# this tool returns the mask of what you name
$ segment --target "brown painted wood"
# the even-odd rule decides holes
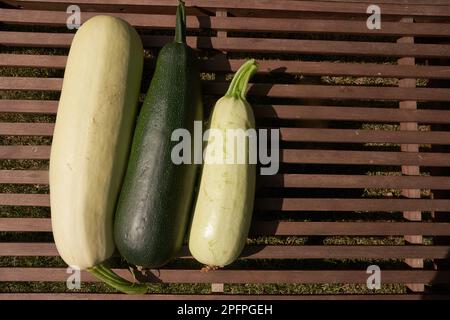
[[[311,198],[258,198],[255,203],[255,209],[259,211],[324,211],[328,212],[347,211],[379,212],[388,211],[398,212],[410,210],[431,211],[450,211],[450,200],[407,199],[394,199],[390,198],[382,199],[351,199]]]
[[[273,2],[254,0],[214,0],[206,2],[202,0],[186,0],[186,7],[198,7],[206,9],[231,9],[254,10],[279,11],[304,12],[335,13],[353,13],[366,15],[367,3],[362,3],[350,1],[343,1],[338,3],[326,1],[298,1],[280,0]],[[385,15],[428,16],[450,16],[450,6],[439,6],[420,4],[410,5],[407,3],[403,4],[393,3],[380,3],[381,10]],[[100,6],[128,5],[137,6],[165,6],[172,7],[176,6],[177,1],[173,0],[106,0],[80,0],[76,4],[84,4]],[[16,1],[24,6],[28,3],[47,3],[46,8],[50,8],[54,4],[73,4],[67,0],[26,0],[24,1]]]
[[[351,63],[318,61],[302,61],[280,60],[257,60],[259,73],[290,73],[306,75],[314,75],[321,76],[325,75],[334,76],[357,76],[390,77],[399,77],[434,78],[449,78],[450,72],[445,66],[429,66],[423,65],[409,66],[405,66],[371,63]],[[236,71],[244,61],[240,59],[226,59],[217,57],[206,60],[200,62],[201,69],[205,71],[224,72]]]
[[[406,23],[398,22],[384,22],[382,28],[371,30],[366,27],[366,21],[305,19],[273,18],[267,24],[267,19],[261,18],[215,16],[187,16],[187,28],[196,30],[201,29],[210,29],[224,31],[271,32],[304,33],[351,34],[359,34],[401,36],[447,36],[450,32],[450,24],[432,23],[423,23],[411,26]],[[7,23],[54,25],[60,26],[66,25],[67,13],[62,11],[28,10],[4,9],[0,12],[0,21]],[[171,29],[176,24],[174,15],[137,14],[125,13],[111,13],[109,14],[125,20],[135,27],[158,29]],[[96,15],[103,14],[99,12],[85,12],[81,15],[82,23]]]
[[[349,236],[364,235],[400,235],[411,234],[434,235],[447,235],[450,231],[450,224],[446,223],[419,223],[413,222],[409,223],[397,222],[317,222],[293,222],[271,221],[256,221],[252,224],[251,235],[345,235]]]
[[[450,123],[450,111],[446,110],[403,110],[391,108],[372,108],[352,107],[320,106],[281,105],[256,105],[253,107],[256,117],[265,118],[290,119],[301,120],[331,120],[354,121],[392,122],[409,121],[423,123],[427,124],[432,123]]]
[[[403,44],[380,42],[344,41],[312,40],[274,39],[248,38],[239,38],[223,37],[219,38],[201,37],[187,37],[187,42],[191,47],[201,49],[214,49],[222,51],[237,52],[266,52],[308,54],[339,55],[364,56],[392,56],[396,57],[407,56],[412,56],[422,58],[444,58],[450,56],[450,45],[422,44]],[[66,33],[50,33],[28,32],[0,31],[0,44],[15,46],[60,47],[69,47],[74,34]],[[148,36],[146,35],[141,37],[143,41],[144,47],[161,47],[168,42],[172,41],[172,37],[164,36]]]
[[[281,141],[296,142],[327,142],[350,143],[392,143],[396,144],[403,143],[440,144],[446,145],[450,144],[450,132],[432,132],[390,131],[342,129],[294,128],[280,128]],[[0,122],[0,135],[13,136],[13,135],[22,136],[53,136],[54,123],[10,123]]]
[[[52,136],[54,128],[54,123],[10,123],[0,122],[0,136],[13,136],[11,135],[20,136]]]
[[[341,86],[307,85],[281,84],[258,84],[249,84],[249,89],[248,96],[264,96],[276,98],[291,98],[314,99],[326,99],[349,100],[361,99],[368,100],[396,100],[413,99],[417,101],[450,101],[450,89],[438,88],[407,88],[385,87]],[[228,83],[215,83],[205,82],[203,85],[204,91],[211,94],[222,95],[228,87]]]
[[[343,175],[321,174],[280,174],[272,176],[263,176],[259,177],[258,187],[295,188],[404,188],[411,189],[415,188],[424,189],[447,190],[450,184],[450,177],[426,176],[392,176],[370,175]],[[15,184],[48,184],[48,171],[42,170],[0,170],[0,183]]]
[[[418,210],[423,211],[450,211],[450,200],[409,199],[345,199],[323,198],[257,198],[255,205],[255,209],[259,211],[326,211],[330,212],[349,211],[365,211],[369,212],[392,211]],[[0,205],[11,206],[36,206],[49,207],[49,194],[14,194],[0,193]]]
[[[0,112],[25,113],[50,114],[55,114],[57,110],[58,101],[41,100],[11,100],[5,99],[0,101]]]
[[[450,111],[446,110],[402,110],[390,108],[368,108],[356,107],[316,106],[285,105],[254,105],[253,107],[256,117],[261,118],[320,120],[366,121],[393,122],[408,121],[428,124],[435,123],[441,123],[445,124],[450,123]],[[5,100],[0,100],[0,112],[34,113],[55,114],[57,110],[58,101],[38,100]]]
[[[347,246],[253,246],[247,246],[240,258],[263,259],[313,259],[328,258],[333,259],[348,258],[352,259],[363,258],[380,258],[378,259],[399,258],[447,258],[450,251],[450,247],[446,246],[356,246],[352,246]]]
[[[200,300],[255,300],[259,301],[276,300],[408,300],[412,301],[425,300],[450,300],[450,295],[436,294],[358,294],[348,295],[344,294],[330,295],[325,294],[317,295],[274,295],[270,294],[266,295],[258,295],[218,294],[198,294],[194,295],[178,294],[158,294],[132,295],[108,293],[0,293],[0,300],[177,300],[181,301]]]
[[[49,194],[18,194],[0,193],[0,205],[13,206],[32,206],[49,207],[50,205],[49,198]]]
[[[116,5],[107,2],[103,4],[99,3],[94,3],[94,4],[87,2],[81,3],[77,3],[83,12],[88,12],[95,11],[109,13],[114,12],[118,12],[122,13],[127,12],[160,14],[173,15],[176,10],[174,7],[176,4],[171,5],[166,2],[156,3],[152,5],[149,4],[145,5],[134,5],[130,3],[116,3]],[[45,10],[66,11],[67,7],[73,3],[66,1],[58,1],[49,3],[44,1],[3,0],[14,8],[18,8],[22,10],[26,9],[41,10],[44,8]],[[206,9],[195,6],[187,6],[186,11],[187,15],[202,16],[207,15],[211,15],[213,9]]]
[[[288,84],[250,84],[248,95],[287,98],[329,99],[345,99],[392,100],[398,100],[413,99],[419,101],[450,101],[450,89],[444,88],[412,88],[378,87],[342,86],[305,85]],[[54,91],[60,91],[62,86],[62,78],[10,77],[0,77],[0,90],[31,90]],[[203,85],[204,92],[210,94],[223,95],[230,83],[211,83],[207,80]]]
[[[365,270],[347,270],[343,271],[329,270],[322,270],[318,271],[312,270],[218,270],[207,272],[202,272],[199,270],[180,270],[160,269],[158,270],[152,270],[141,280],[151,282],[176,283],[265,283],[278,283],[282,284],[289,283],[300,283],[305,284],[322,283],[339,284],[337,283],[356,284],[366,283],[368,275]],[[0,268],[0,282],[11,281],[43,281],[56,282],[66,281],[68,276],[66,268]],[[446,283],[450,281],[450,271],[433,271],[387,270],[383,272],[383,283],[391,284],[392,283]],[[113,271],[122,277],[130,281],[134,280],[128,269],[114,269]],[[83,282],[99,282],[100,280],[85,271],[82,271],[81,278]]]
[[[449,3],[445,0],[377,0],[377,3],[394,4],[415,5],[419,4],[426,5],[449,5]],[[374,2],[371,0],[346,0],[345,2],[355,3],[359,2],[359,3],[363,2],[372,4]],[[342,0],[326,0],[329,2],[337,2],[341,4]]]
[[[65,68],[67,60],[67,56],[55,55],[44,55],[22,54],[0,54],[0,66],[19,67],[27,67],[50,68],[61,69]]]
[[[450,185],[450,177],[426,176],[394,176],[372,175],[344,175],[322,174],[280,174],[271,176],[260,176],[258,182],[258,187],[297,188],[399,188],[448,190]],[[0,176],[1,179],[1,171]]]
[[[11,184],[48,184],[48,171],[44,170],[0,170],[0,183]]]
[[[0,90],[28,90],[51,91],[60,91],[62,87],[62,78],[50,78],[28,77],[0,77]]]
[[[411,221],[422,221],[422,212],[418,210],[409,210],[403,212],[404,218]],[[412,99],[405,99],[405,101],[399,101],[399,109],[412,110],[417,110],[417,101],[413,101]],[[421,198],[421,190],[416,188],[412,189],[402,189],[402,195],[408,198],[414,199]],[[402,173],[406,175],[415,176],[420,176],[420,167],[416,166],[402,166]],[[399,79],[398,85],[399,87],[410,88],[416,88],[416,79],[412,78]],[[400,130],[413,131],[413,132],[418,130],[418,123],[414,122],[400,122]],[[420,235],[405,235],[404,237],[407,243],[416,244],[423,244],[423,237]],[[419,145],[413,143],[411,144],[401,144],[401,152],[419,152]],[[424,263],[423,259],[406,259],[405,262],[413,268],[418,268],[420,269],[424,267]],[[423,292],[425,289],[425,283],[408,283],[407,287],[414,292]],[[397,60],[399,65],[415,65],[415,57],[403,57]],[[406,43],[411,44],[415,43],[414,37],[402,37],[397,40],[397,43]],[[410,25],[414,25],[414,19],[411,17],[407,17],[400,20]]]
[[[450,162],[450,155],[446,153],[427,153],[423,152],[417,153],[383,152],[361,151],[322,150],[301,150],[285,149],[281,151],[281,161],[288,163],[342,164],[355,165],[397,165],[406,164],[426,166],[442,166],[446,167]],[[0,146],[0,159],[37,159],[48,160],[50,153],[50,146]]]
[[[444,66],[438,66],[418,65],[414,66],[367,63],[363,64],[357,63],[345,63],[320,61],[316,62],[304,61],[276,60],[257,60],[259,69],[258,73],[289,73],[307,75],[351,76],[398,77],[409,77],[433,79],[450,79],[450,69]],[[39,55],[17,54],[0,54],[0,65],[4,66],[21,67],[38,67],[64,69],[66,62],[67,56]],[[206,60],[200,60],[200,67],[202,71],[209,72],[235,72],[242,64],[245,61],[241,59],[227,59],[223,58],[213,58]]]
[[[326,142],[349,143],[387,143],[402,144],[406,143],[427,144],[450,144],[450,132],[437,132],[401,131],[362,130],[346,129],[290,128],[281,128],[280,131],[282,141],[299,142]],[[0,133],[1,131],[1,125],[0,123]]]
[[[0,256],[58,256],[58,252],[54,243],[18,243],[4,242],[0,242]]]
[[[417,153],[413,152],[408,153],[394,152],[362,151],[321,150],[302,150],[286,149],[281,151],[281,161],[285,163],[321,164],[334,164],[357,165],[409,165],[432,166],[441,166],[446,167],[450,162],[450,154],[444,153],[429,153],[421,152]],[[0,150],[1,155],[1,147]]]
[[[48,160],[50,155],[50,146],[44,146],[0,146],[0,159],[25,159],[44,160]]]
[[[51,222],[49,218],[0,218],[0,231],[7,232],[51,232]]]
[[[252,226],[250,235],[274,235],[278,236],[291,235],[386,235],[384,236],[409,234],[438,235],[443,236],[450,235],[450,223],[425,223],[381,222],[298,222],[276,221],[255,221]],[[50,218],[0,218],[0,231],[7,232],[51,232],[51,223]]]
[[[326,258],[333,259],[342,259],[346,258],[353,259],[372,258],[376,259],[407,258],[420,258],[429,259],[433,258],[442,259],[448,257],[450,250],[450,246],[421,246],[417,245],[411,246],[377,246],[355,245],[321,246],[312,245],[304,246],[255,246],[246,246],[241,256],[242,259],[322,259]],[[54,243],[11,243],[0,243],[0,256],[57,256],[58,254]],[[191,258],[189,251],[187,247],[183,247],[179,256],[181,258]]]

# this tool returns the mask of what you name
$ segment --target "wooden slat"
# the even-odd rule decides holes
[[[306,85],[285,84],[250,84],[248,96],[261,96],[287,98],[333,99],[349,99],[353,100],[357,99],[374,100],[398,100],[413,99],[419,101],[450,101],[450,89],[442,88],[413,88],[379,87],[341,86]],[[0,90],[31,90],[54,91],[60,91],[62,86],[62,78],[12,77],[0,77]],[[223,95],[230,83],[210,83],[206,80],[203,84],[204,93],[210,94]]]
[[[0,170],[0,183],[15,184],[48,184],[48,171],[44,170]]]
[[[433,131],[427,132],[395,131],[340,129],[296,128],[280,128],[281,141],[296,142],[325,142],[348,143],[392,143],[396,144],[403,143],[434,144],[441,144],[445,145],[450,144],[450,132],[443,132]],[[54,123],[10,123],[0,122],[0,135],[15,136],[53,136]]]
[[[10,123],[0,122],[0,136],[6,135],[29,136],[52,136],[54,128],[54,123]]]
[[[392,258],[414,258],[418,257],[423,258],[448,258],[450,250],[450,246],[354,246],[350,245],[346,246],[315,246],[247,246],[240,258],[261,259],[315,259],[326,258],[335,259],[348,258],[352,259],[365,258],[387,259]],[[186,255],[183,257],[188,257],[191,255]]]
[[[393,211],[417,210],[424,211],[450,211],[450,200],[409,199],[341,199],[319,198],[260,198],[256,200],[255,207],[259,211],[327,211],[331,212],[342,211],[362,211],[366,212]],[[0,205],[11,206],[36,206],[49,207],[49,194],[14,194],[0,193]]]
[[[44,55],[22,54],[0,54],[0,66],[17,67],[27,67],[50,68],[61,69],[65,68],[67,60],[67,56],[57,55]]]
[[[258,73],[289,73],[306,75],[353,76],[384,77],[409,77],[433,79],[450,79],[450,69],[444,66],[438,66],[418,65],[414,66],[368,63],[363,64],[357,63],[323,62],[325,61],[314,62],[306,61],[274,60],[258,60]],[[63,69],[65,67],[67,56],[41,55],[15,54],[0,54],[0,65],[4,66],[21,67],[39,67]],[[202,71],[209,72],[236,72],[245,60],[238,59],[212,58],[207,60],[200,60],[200,67]]]
[[[303,296],[283,295],[239,295],[217,294],[157,294],[135,295],[117,294],[87,293],[5,293],[0,293],[0,300],[18,300],[22,301],[31,300],[107,300],[176,300],[184,301],[197,300],[267,300],[294,300],[301,299]]]
[[[316,174],[282,174],[271,176],[260,176],[258,186],[263,187],[292,188],[400,188],[411,189],[415,188],[424,189],[447,190],[450,185],[450,177],[424,176],[384,176],[374,175],[370,176],[364,175],[348,175]],[[0,183],[17,184],[48,184],[48,171],[42,170],[0,170]]]
[[[334,259],[342,259],[347,258],[351,259],[368,258],[380,259],[407,258],[442,259],[447,258],[450,251],[450,246],[420,246],[416,245],[412,246],[371,246],[361,245],[355,246],[351,245],[345,246],[340,245],[336,246],[317,246],[313,245],[303,246],[255,246],[246,246],[240,258],[249,259],[321,259],[325,258]],[[0,256],[57,256],[58,254],[54,243],[10,243],[0,243]],[[183,247],[179,256],[181,258],[192,258],[187,247]]]
[[[252,224],[251,235],[273,235],[277,236],[292,235],[383,235],[387,236],[392,235],[416,234],[441,236],[446,235],[450,235],[450,223],[418,223],[388,222],[297,222],[275,221],[256,221]],[[50,218],[0,218],[0,231],[11,232],[51,232],[51,223]]]
[[[142,279],[149,282],[178,283],[296,283],[310,284],[317,283],[329,283],[335,284],[339,283],[356,284],[366,283],[367,279],[367,275],[366,270],[347,270],[343,271],[327,270],[236,270],[219,270],[207,272],[202,272],[199,270],[176,270],[160,269],[149,271],[148,275]],[[11,281],[38,281],[59,282],[67,280],[67,273],[65,268],[22,268],[0,268],[0,282]],[[445,283],[450,281],[450,271],[433,271],[385,270],[383,273],[383,283],[389,284],[394,283]],[[130,281],[134,280],[128,269],[114,269],[113,271],[122,277]],[[86,271],[82,271],[81,278],[83,282],[98,282],[101,281]]]
[[[387,87],[340,86],[308,85],[280,84],[258,84],[249,84],[249,89],[248,96],[264,96],[278,98],[324,99],[353,100],[359,99],[370,100],[398,100],[413,99],[419,101],[450,101],[450,89],[438,88],[409,88]],[[221,95],[227,90],[228,83],[216,83],[204,82],[203,86],[205,93]]]
[[[281,161],[286,163],[323,164],[373,165],[397,165],[406,164],[426,166],[448,166],[450,162],[450,154],[444,153],[414,153],[386,152],[326,150],[301,150],[285,149],[281,151]],[[48,160],[50,153],[50,146],[0,146],[0,159],[37,159]]]
[[[320,33],[333,34],[337,33],[350,34],[368,34],[398,36],[447,36],[450,32],[450,24],[434,23],[423,23],[411,26],[401,22],[383,22],[383,28],[370,30],[366,26],[366,21],[302,19],[289,19],[271,18],[269,24],[265,18],[238,17],[187,16],[187,29],[199,29],[204,28],[224,31],[275,32]],[[28,10],[4,9],[0,12],[0,22],[9,23],[55,25],[59,26],[66,25],[67,19],[67,13],[62,11]],[[158,29],[165,29],[172,28],[175,24],[175,15],[115,13],[108,14],[125,20],[135,27]],[[85,12],[81,15],[82,23],[96,15],[103,14],[98,12]]]
[[[24,159],[43,160],[48,160],[50,155],[50,146],[0,146],[0,159],[15,159],[20,160]]]
[[[353,107],[319,106],[278,105],[265,105],[261,106],[255,105],[253,109],[256,117],[267,118],[289,119],[300,120],[326,120],[359,121],[395,122],[406,121],[413,121],[423,123],[450,123],[450,111],[446,110],[404,110],[389,108],[375,108]]]
[[[55,114],[57,111],[58,101],[40,100],[11,100],[5,99],[0,101],[0,112],[7,112],[28,113],[51,114]]]
[[[69,47],[73,38],[73,34],[67,33],[50,33],[24,32],[20,32],[0,31],[0,44],[6,45],[23,46],[55,47]],[[22,39],[13,39],[16,37],[22,37]]]
[[[419,210],[408,210],[403,212],[403,217],[408,220],[413,221],[422,221],[422,212]],[[421,198],[421,190],[416,188],[414,189],[405,189],[401,190],[402,196],[414,199]],[[405,101],[399,101],[399,109],[412,110],[417,110],[417,101],[413,101],[412,99],[405,99]],[[420,166],[401,166],[402,173],[406,175],[416,176],[420,175]],[[406,88],[414,88],[418,85],[416,79],[412,78],[405,78],[398,81],[398,86]],[[420,235],[405,235],[404,238],[408,244],[423,244],[423,237]],[[418,131],[418,123],[414,122],[400,122],[400,130]],[[406,285],[408,289],[414,292],[425,292],[425,283],[408,283]],[[424,263],[423,259],[408,259],[404,260],[411,268],[424,268]],[[402,152],[419,152],[419,144],[403,144],[400,146]],[[398,65],[415,65],[415,58],[406,56],[397,60]],[[414,37],[402,37],[397,40],[397,43],[406,43],[411,44],[415,43]],[[405,17],[400,20],[414,26],[414,19],[411,17]]]
[[[58,256],[58,252],[54,243],[22,243],[0,242],[0,256]]]
[[[391,4],[416,5],[420,4],[423,5],[449,5],[449,3],[445,0],[377,0],[377,3]],[[359,3],[363,2],[372,4],[374,2],[371,0],[345,0],[345,2],[356,3],[360,2]],[[343,0],[326,0],[329,2],[338,2],[342,4]]]
[[[217,1],[217,0],[205,6],[209,8],[216,8],[220,7],[241,9],[264,10],[279,10],[307,12],[348,13],[366,14],[367,4],[354,2],[345,2],[335,3],[324,1],[289,1],[263,2],[256,0],[247,0],[243,1],[239,0],[225,1],[226,0]],[[440,7],[436,7],[432,5],[421,5],[393,4],[380,4],[381,11],[386,14],[405,15],[413,15],[450,16],[450,7],[446,6]],[[192,1],[191,5],[203,3],[200,0]]]
[[[49,198],[49,194],[16,194],[0,193],[0,205],[13,206],[34,206],[49,207],[50,205]]]
[[[0,231],[11,232],[51,232],[51,222],[49,218],[0,218]]]
[[[182,294],[157,294],[135,295],[104,293],[0,293],[0,300],[177,300],[181,301],[200,300],[255,300],[259,301],[274,300],[407,300],[411,301],[436,300],[450,300],[450,295],[434,294],[359,294],[348,295],[344,294],[330,295],[325,294],[317,295],[288,295],[290,294],[276,295],[271,294],[263,295],[218,294],[194,294],[190,295]]]
[[[0,77],[0,90],[29,90],[52,91],[61,91],[63,78],[50,78],[28,77]]]
[[[348,143],[388,143],[401,144],[405,143],[428,144],[450,144],[450,132],[429,131],[429,132],[394,131],[347,129],[331,129],[309,128],[281,128],[280,131],[282,141],[301,142],[325,142]],[[2,125],[0,122],[0,132],[2,132]]]
[[[310,106],[288,105],[254,105],[253,107],[256,117],[261,118],[268,118],[308,120],[332,120],[355,121],[369,121],[392,122],[408,121],[428,124],[435,123],[450,123],[450,111],[446,110],[404,110],[389,108],[338,107],[336,106]],[[58,101],[38,100],[6,100],[0,100],[0,112],[34,113],[55,114],[57,110]]]
[[[446,235],[450,233],[450,223],[421,223],[409,222],[405,223],[401,222],[314,222],[293,222],[271,221],[256,221],[252,224],[251,235],[341,235],[353,236],[362,235],[382,235],[386,236],[395,235],[415,234],[430,235]]]
[[[357,76],[380,77],[406,77],[446,79],[450,77],[450,70],[445,66],[429,66],[425,65],[407,66],[403,66],[392,64],[366,63],[351,63],[319,61],[302,61],[280,60],[257,60],[259,73],[289,73],[307,75],[314,75],[321,76],[325,75],[334,76]],[[227,59],[218,57],[200,61],[200,68],[204,71],[225,72],[236,72],[245,60],[239,59]]]
[[[281,151],[281,160],[285,163],[320,164],[334,164],[357,165],[409,165],[432,166],[440,166],[447,167],[450,162],[450,154],[444,153],[427,153],[421,152],[417,153],[413,152],[408,153],[394,152],[351,151],[331,150],[300,150],[286,149]],[[1,155],[1,147],[0,152]]]
[[[336,3],[325,1],[299,1],[279,0],[275,2],[252,0],[214,0],[206,2],[202,0],[187,0],[186,5],[188,8],[193,7],[198,7],[206,9],[230,9],[253,10],[281,11],[304,12],[333,13],[352,13],[366,15],[367,4],[350,1]],[[450,6],[418,5],[380,3],[381,11],[387,15],[426,16],[450,16]],[[82,4],[102,6],[124,5],[141,6],[167,6],[171,7],[176,6],[177,1],[173,0],[92,0],[78,0],[77,4]],[[64,5],[73,3],[67,0],[24,0],[26,1],[17,1],[24,6],[28,3],[47,3],[49,7],[53,4],[59,4]]]
[[[303,54],[340,55],[363,56],[391,56],[395,57],[408,56],[412,56],[420,58],[444,58],[450,56],[450,45],[422,44],[403,44],[380,42],[343,41],[278,39],[215,37],[187,37],[187,42],[191,47],[201,49],[214,49],[222,51],[237,52],[269,52]],[[6,45],[17,46],[54,47],[69,47],[73,38],[73,34],[69,33],[50,33],[28,32],[0,31],[0,44]],[[161,47],[172,40],[172,37],[164,36],[155,36],[145,35],[141,37],[143,41],[144,47]]]
[[[396,188],[415,189],[413,188],[425,189],[448,190],[450,186],[450,177],[424,176],[393,176],[371,175],[347,175],[319,174],[279,174],[271,176],[260,176],[258,186],[263,187],[292,188]],[[30,183],[35,181],[31,179]],[[1,180],[1,171],[0,178]]]
[[[414,210],[427,211],[450,211],[450,200],[407,199],[345,199],[341,198],[337,199],[321,198],[260,198],[256,200],[255,207],[257,211],[324,211],[328,212],[345,211],[361,211],[365,212],[400,211]]]

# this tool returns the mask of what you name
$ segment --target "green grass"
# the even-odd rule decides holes
[[[49,165],[49,161],[47,160],[0,160],[0,167],[4,170],[11,170],[15,169],[20,170],[48,170]]]
[[[246,284],[242,285],[228,284],[224,284],[224,292],[232,294],[262,294],[285,295],[312,295],[335,294],[399,294],[406,293],[406,286],[397,284],[383,284],[379,290],[369,290],[366,285],[358,284],[277,284],[272,284],[268,285],[264,284]]]
[[[27,218],[50,218],[50,209],[42,207],[27,207],[7,206],[0,206],[0,218],[22,218],[20,217]]]
[[[40,68],[22,67],[2,67],[2,76],[7,77],[28,77],[51,78],[59,78],[63,77],[64,73],[63,69]]]

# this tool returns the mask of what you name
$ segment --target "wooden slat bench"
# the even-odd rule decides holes
[[[185,246],[177,260],[160,270],[151,270],[149,280],[155,283],[154,293],[137,298],[108,291],[102,286],[79,290],[67,290],[64,285],[68,275],[52,241],[48,189],[48,162],[58,98],[68,51],[74,32],[65,28],[68,7],[73,2],[62,0],[2,0],[0,12],[0,140],[0,299],[370,299],[450,299],[450,220],[450,88],[450,2],[443,0],[384,0],[372,1],[338,0],[316,1],[290,0],[265,1],[249,0],[187,0],[189,44],[200,51],[206,110],[225,91],[229,77],[247,57],[257,58],[260,68],[247,95],[253,106],[259,127],[281,128],[280,171],[276,176],[259,176],[254,217],[249,243],[238,262],[222,270],[201,273]],[[148,86],[158,49],[172,38],[176,0],[78,0],[82,21],[101,13],[118,16],[130,22],[140,32],[146,51],[143,93]],[[381,29],[368,30],[366,7],[375,3],[381,8]],[[380,265],[382,289],[366,289],[369,265]],[[124,264],[116,256],[111,263],[119,274],[131,278]],[[82,272],[83,283],[98,282],[91,275]],[[211,288],[210,284],[226,284],[223,293],[218,285]]]

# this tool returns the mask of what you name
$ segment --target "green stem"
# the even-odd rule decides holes
[[[109,268],[101,264],[98,266],[105,275],[114,279],[117,279],[117,275]],[[126,285],[128,285],[130,282],[124,279],[119,277],[122,283]],[[129,270],[132,275],[134,280],[136,281],[136,277],[132,269],[130,267]]]
[[[234,76],[228,89],[225,96],[239,98],[246,101],[246,91],[249,80],[257,71],[257,65],[254,59],[250,59],[243,64],[238,70]]]
[[[98,270],[98,271],[111,280],[118,281],[118,283],[124,284],[125,285],[129,284],[129,282],[121,277],[117,278],[118,276],[117,274],[113,272],[110,268],[108,268],[102,264],[98,265],[97,264]]]
[[[175,39],[175,42],[180,43],[185,43],[186,41],[186,31],[185,33],[186,25],[186,17],[184,1],[180,0],[179,0],[179,4],[177,8],[176,17]]]
[[[145,294],[148,288],[145,284],[137,283],[133,283],[126,280],[122,278],[104,265],[100,264],[95,266],[88,269],[89,272],[112,287],[122,292],[129,294]]]

